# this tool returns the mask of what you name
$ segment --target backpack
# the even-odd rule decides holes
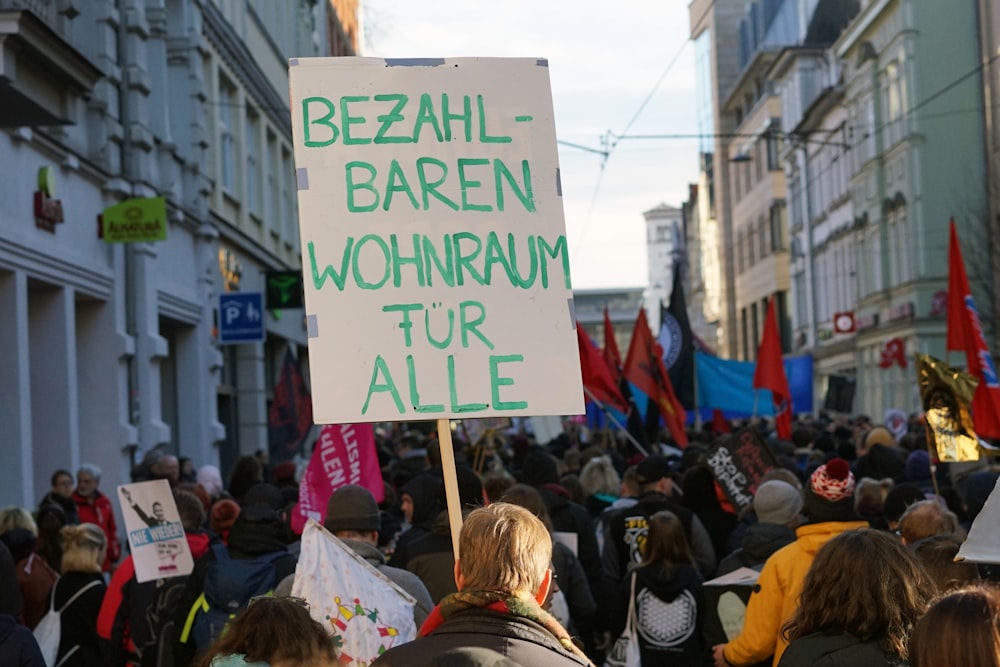
[[[61,637],[61,613],[71,605],[85,592],[102,582],[94,580],[82,587],[59,609],[55,609],[54,602],[56,586],[52,586],[49,609],[35,628],[33,633],[38,644],[46,667],[58,667],[79,649],[79,645],[75,645],[68,650],[61,660],[57,661],[58,654]]]
[[[251,598],[272,593],[277,583],[274,562],[290,553],[286,551],[274,552],[252,560],[231,559],[224,544],[216,544],[211,547],[216,559],[206,567],[202,594],[197,599],[189,612],[180,639],[181,644],[193,640],[198,652],[204,651],[217,639],[223,635],[230,621],[247,606]]]
[[[152,603],[145,609],[143,621],[149,632],[149,639],[135,649],[140,657],[138,664],[142,667],[157,667],[178,664],[174,657],[174,645],[178,639],[179,631],[175,619],[179,601],[182,597],[189,577],[182,576],[158,580],[141,585],[151,584],[156,586],[156,593]],[[133,635],[133,642],[138,638]]]

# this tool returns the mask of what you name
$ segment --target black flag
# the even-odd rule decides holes
[[[667,368],[670,379],[678,399],[686,410],[695,410],[694,385],[695,372],[693,338],[687,311],[682,282],[680,262],[675,262],[672,288],[669,307],[665,308],[661,305],[661,325],[658,339],[664,353],[664,364]]]

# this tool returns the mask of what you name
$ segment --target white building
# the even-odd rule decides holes
[[[668,305],[673,284],[673,272],[678,256],[684,254],[684,223],[681,209],[661,203],[660,205],[643,213],[646,224],[646,245],[648,262],[649,286],[645,299],[648,320],[654,331],[658,331],[660,322],[660,304]]]
[[[221,348],[216,341],[218,295],[228,290],[261,291],[266,271],[300,267],[287,96],[286,58],[325,53],[328,6],[306,0],[278,4],[267,0],[87,0],[0,0],[0,34],[6,54],[0,65],[0,162],[6,166],[0,189],[0,379],[6,391],[0,405],[0,442],[7,461],[0,472],[0,503],[33,506],[48,489],[51,471],[93,461],[105,470],[104,490],[126,481],[134,458],[159,445],[198,464],[219,463],[267,446],[267,401],[283,351],[290,345],[305,351],[301,311],[266,314],[266,342]],[[113,244],[99,238],[97,216],[107,207],[129,198],[163,196],[167,202],[166,241]],[[61,201],[62,216],[50,201],[37,213],[34,199]],[[43,192],[39,176],[53,187]]]

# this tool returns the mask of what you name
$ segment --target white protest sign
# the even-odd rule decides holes
[[[126,528],[137,581],[142,582],[190,574],[193,569],[193,560],[169,484],[165,479],[118,486],[118,497]]]
[[[548,63],[540,59],[448,59],[402,60],[345,57],[290,60],[291,103],[314,415],[317,424],[583,413],[583,404],[550,85]]]

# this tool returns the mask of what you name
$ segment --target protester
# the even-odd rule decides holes
[[[36,516],[36,521],[38,528],[38,537],[35,548],[37,552],[55,572],[61,571],[61,562],[63,552],[61,530],[67,525],[66,514],[60,505],[53,503],[45,503],[39,509]]]
[[[905,471],[905,453],[895,445],[895,440],[887,428],[881,425],[877,425],[870,429],[860,440],[860,444],[857,448],[857,458],[854,462],[852,468],[857,478],[869,477],[875,479],[890,478],[896,481],[901,481]]]
[[[529,510],[507,503],[494,503],[487,507],[473,510],[466,519],[460,534],[461,560],[456,563],[455,576],[458,592],[448,596],[437,606],[421,629],[418,640],[390,649],[373,663],[373,667],[425,665],[449,649],[461,647],[480,647],[497,651],[522,665],[543,665],[547,667],[590,665],[590,661],[571,640],[566,630],[540,606],[547,596],[551,583],[551,540],[545,526]]]
[[[643,560],[622,583],[615,601],[610,628],[612,641],[619,636],[625,628],[630,604],[634,606],[635,620],[642,665],[672,665],[678,667],[701,667],[707,653],[701,638],[701,626],[704,613],[704,602],[701,589],[703,578],[696,568],[680,520],[669,511],[660,511],[649,518],[648,533],[643,548]]]
[[[216,466],[212,465],[204,465],[198,469],[196,477],[196,482],[203,488],[210,498],[213,503],[217,500],[223,497],[225,493],[220,472]]]
[[[142,664],[158,664],[166,667],[166,658],[171,655],[176,641],[177,628],[174,621],[178,611],[176,603],[189,576],[179,576],[140,583],[136,580],[134,557],[130,554],[125,558],[112,577],[99,612],[97,626],[98,635],[110,642],[112,656],[109,664],[115,667],[124,667],[130,659],[137,659]],[[209,550],[210,536],[201,529],[204,519],[204,511],[201,501],[191,493],[175,488],[173,496],[189,548],[194,559],[198,559]]]
[[[376,545],[381,524],[381,515],[375,498],[366,488],[355,485],[347,485],[339,488],[333,493],[328,503],[324,525],[328,531],[341,540],[359,556],[413,597],[416,601],[413,610],[414,623],[418,628],[423,624],[434,605],[429,592],[418,576],[409,571],[389,566]],[[276,594],[282,594],[291,591],[292,576],[286,579],[278,588]]]
[[[909,655],[910,667],[1000,667],[1000,590],[993,585],[979,584],[957,590],[935,601],[917,623],[909,642]]]
[[[50,479],[51,489],[42,499],[39,504],[39,510],[53,504],[60,508],[64,515],[64,525],[74,525],[81,522],[77,511],[76,504],[73,500],[74,481],[71,473],[63,468],[54,472]]]
[[[15,580],[13,558],[5,545],[0,542],[0,665],[15,667],[46,667],[43,657],[33,635],[30,630],[17,622],[19,612],[20,602]]]
[[[961,529],[957,516],[936,500],[923,500],[910,505],[900,518],[898,528],[900,537],[904,544],[911,545],[934,535],[954,535],[963,541],[966,535],[965,531]]]
[[[621,479],[614,467],[610,457],[606,455],[600,455],[592,458],[584,464],[579,476],[584,495],[584,505],[595,519],[599,517],[601,513],[616,501],[621,488]]]
[[[772,480],[763,483],[757,489],[752,502],[752,506],[758,522],[748,525],[740,548],[727,556],[720,562],[716,575],[721,576],[742,567],[746,567],[760,571],[769,557],[778,550],[796,540],[795,530],[802,522],[801,511],[803,504],[803,496],[797,488],[782,480]]]
[[[161,453],[150,466],[150,478],[153,480],[167,480],[172,489],[180,482],[180,466],[178,458],[171,454],[165,453]]]
[[[236,462],[229,476],[228,491],[231,497],[242,506],[244,505],[244,497],[249,489],[260,483],[264,482],[264,471],[260,460],[254,456],[241,456]]]
[[[888,529],[887,523],[884,517],[884,511],[885,499],[894,484],[893,480],[889,478],[878,480],[866,477],[858,480],[855,493],[855,513],[861,518],[868,521],[873,528]]]
[[[59,576],[35,550],[37,539],[37,527],[29,512],[21,507],[8,507],[0,512],[0,540],[9,550],[15,563],[16,579],[22,602],[20,616],[24,625],[32,630],[48,610],[51,589]]]
[[[422,473],[411,479],[399,489],[400,495],[400,505],[404,521],[404,531],[397,539],[394,551],[389,561],[391,566],[405,569],[409,558],[407,548],[410,543],[431,532],[435,519],[445,505],[443,478]]]
[[[742,667],[759,663],[773,655],[773,664],[777,665],[788,643],[779,629],[796,611],[803,580],[818,551],[828,540],[845,531],[868,527],[867,522],[857,520],[853,510],[855,481],[849,465],[844,459],[834,458],[814,471],[805,489],[804,512],[808,522],[796,530],[796,540],[773,554],[766,562],[748,603],[742,632],[728,643],[715,646],[713,652],[716,667]]]
[[[284,597],[261,597],[255,599],[229,626],[227,632],[202,657],[197,664],[201,667],[334,667],[338,664],[336,651],[332,638],[323,625],[313,619],[302,600]]]
[[[241,509],[239,505],[236,501],[225,498],[217,501],[213,504],[210,510],[209,526],[211,531],[215,533],[223,542],[228,544],[229,532],[239,516]]]
[[[925,500],[926,496],[922,490],[915,485],[906,482],[896,484],[887,492],[883,507],[883,514],[888,530],[893,531],[898,530],[899,521],[906,509],[915,502]]]
[[[107,664],[110,654],[110,645],[99,637],[97,631],[97,620],[106,588],[101,569],[106,556],[107,542],[103,529],[93,524],[85,523],[74,526],[67,526],[62,529],[63,549],[61,577],[55,582],[52,598],[53,607],[61,610],[61,632],[57,660],[62,667],[87,667]],[[71,604],[67,604],[77,593],[81,593]]]
[[[780,658],[779,667],[859,667],[898,667],[905,664],[909,634],[935,592],[934,586],[920,565],[900,543],[884,532],[873,529],[846,531],[828,541],[817,553],[803,583],[799,605],[792,617],[782,628],[783,635],[790,643]]]
[[[116,524],[112,504],[108,497],[99,490],[102,473],[100,468],[92,464],[82,464],[77,473],[77,487],[72,496],[81,522],[94,524],[102,528],[105,534],[108,547],[105,561],[102,566],[102,571],[109,572],[121,556],[121,545],[118,538]]]
[[[726,545],[729,537],[738,524],[736,513],[732,506],[723,507],[719,500],[718,489],[713,473],[707,466],[696,464],[684,471],[681,483],[684,506],[691,510],[700,521],[709,535],[714,553],[719,558],[726,554]]]
[[[955,560],[963,541],[951,533],[924,538],[909,546],[914,556],[922,565],[937,589],[938,594],[945,594],[951,591],[977,582],[980,578],[980,572],[976,564],[965,560],[959,561]]]
[[[187,457],[179,457],[179,483],[197,483],[197,478],[194,464],[191,458]]]

